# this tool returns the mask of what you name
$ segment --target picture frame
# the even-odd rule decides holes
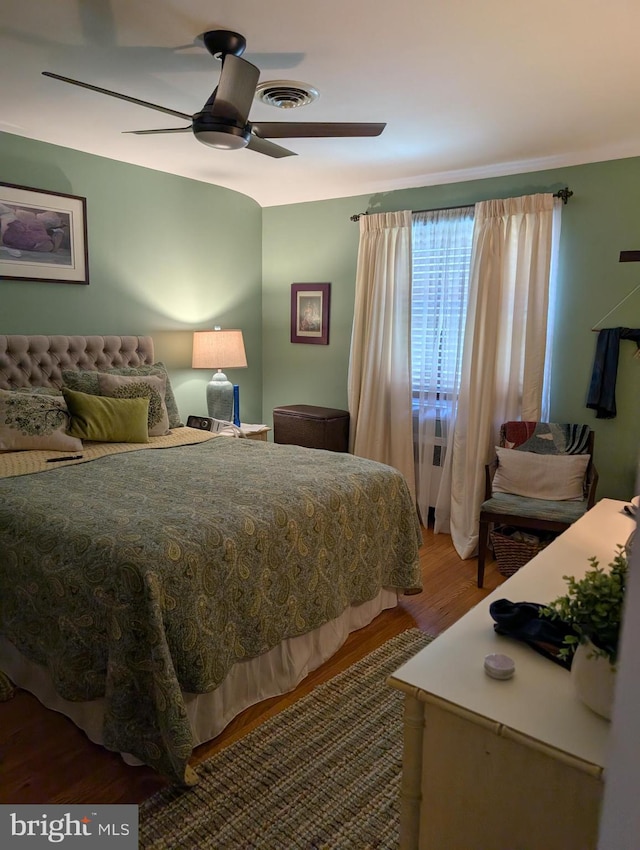
[[[89,285],[86,203],[85,197],[49,191],[8,183],[0,182],[0,280],[12,280]]]
[[[291,343],[329,345],[330,283],[292,283],[291,288]]]

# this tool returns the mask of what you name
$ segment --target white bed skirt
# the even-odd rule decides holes
[[[201,695],[185,693],[184,699],[194,738],[194,747],[216,737],[244,709],[261,701],[293,690],[309,673],[317,668],[338,651],[350,633],[368,625],[381,611],[397,606],[398,596],[396,589],[383,589],[373,600],[347,609],[342,615],[307,634],[287,639],[271,650],[255,658],[245,660],[234,665],[225,679],[215,691]],[[35,695],[43,705],[68,717],[95,743],[104,745],[102,734],[104,711],[104,699],[78,703],[63,699],[53,689],[47,669],[28,660],[6,639],[0,637],[0,667],[17,686]],[[137,765],[142,763],[130,754],[122,753],[122,757],[128,764]]]

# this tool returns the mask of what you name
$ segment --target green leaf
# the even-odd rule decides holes
[[[567,593],[552,602],[542,610],[541,616],[564,622],[571,631],[564,638],[565,649],[560,652],[561,657],[567,658],[579,643],[590,640],[596,648],[595,653],[608,657],[612,664],[616,664],[628,570],[628,561],[622,545],[618,545],[616,554],[606,570],[600,566],[595,556],[588,559],[591,567],[580,580],[570,576],[563,576],[568,588]]]

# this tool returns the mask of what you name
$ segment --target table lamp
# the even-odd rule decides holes
[[[193,339],[192,368],[202,368],[217,369],[208,384],[206,392],[208,415],[213,418],[231,422],[233,417],[234,401],[233,386],[221,369],[247,367],[246,355],[241,330],[223,330],[216,327],[214,330],[198,331],[194,332]]]

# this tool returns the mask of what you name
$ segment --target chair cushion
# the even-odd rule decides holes
[[[552,501],[569,500],[582,500],[584,496],[584,479],[590,456],[586,454],[573,455],[563,454],[540,454],[513,449],[496,447],[498,466],[493,480],[492,489],[493,493],[507,493],[537,499],[543,499]]]
[[[587,511],[587,500],[578,501],[574,500],[558,501],[523,497],[511,494],[495,493],[491,498],[482,503],[480,510],[488,513],[525,517],[531,519],[536,519],[563,522],[571,524],[581,517]]]

